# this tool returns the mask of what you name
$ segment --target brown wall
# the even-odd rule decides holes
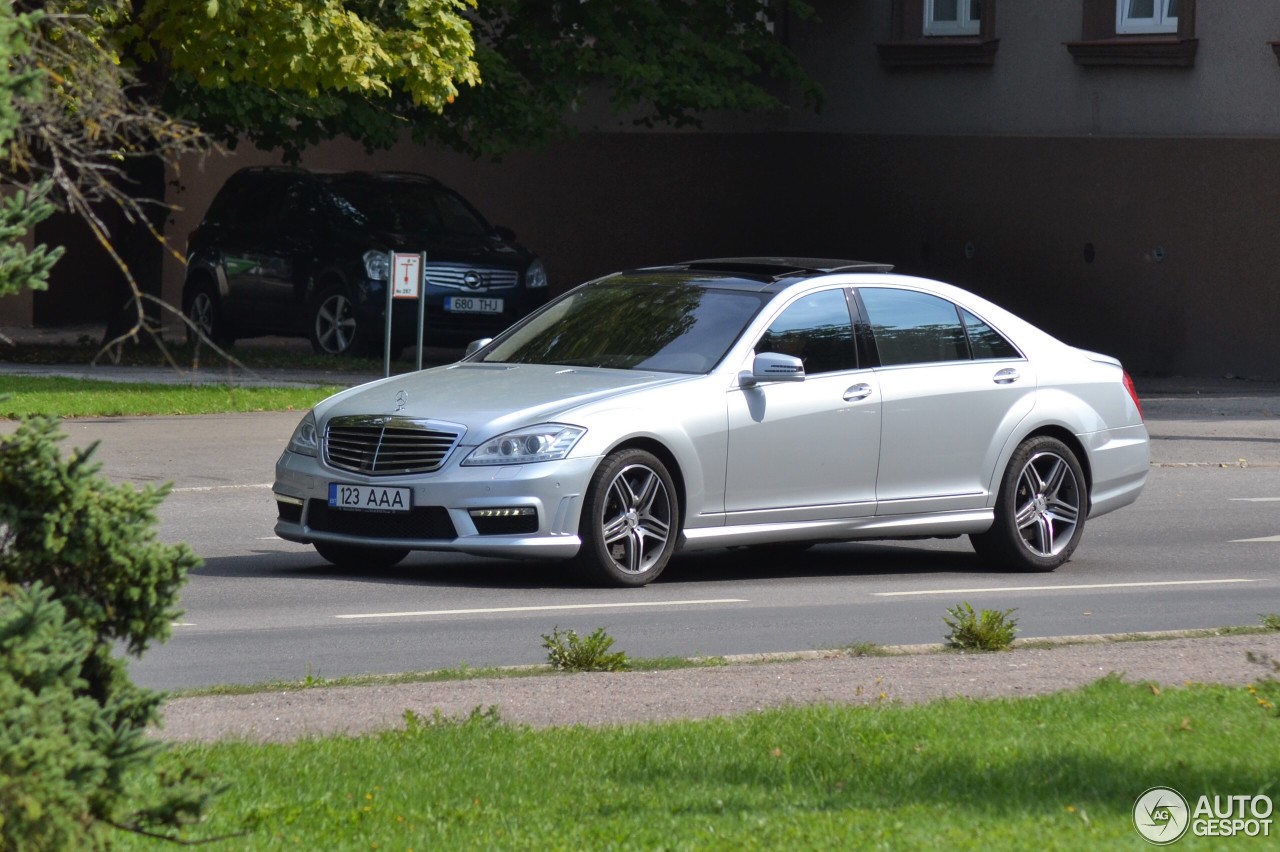
[[[326,168],[409,168],[433,174],[463,192],[495,222],[509,226],[543,256],[556,292],[614,269],[704,256],[783,253],[892,261],[900,270],[943,278],[986,294],[1071,343],[1118,355],[1135,374],[1280,378],[1280,285],[1280,245],[1271,234],[1280,215],[1280,139],[888,136],[774,132],[770,134],[585,134],[547,149],[491,164],[409,146],[371,157],[355,146],[330,145],[309,155],[307,165]],[[186,166],[167,235],[179,250],[223,179],[235,168],[271,157],[242,154]],[[178,304],[183,268],[173,260],[166,263],[165,297]]]

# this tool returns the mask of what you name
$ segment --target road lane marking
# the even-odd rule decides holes
[[[1280,535],[1270,536],[1255,538],[1232,540],[1231,543],[1271,542],[1280,542]]]
[[[1122,583],[1007,587],[956,589],[928,590],[900,592],[874,592],[872,596],[898,596],[958,594],[970,594],[992,592],[1081,590],[1119,588],[1174,586],[1245,583],[1258,582],[1254,579],[1217,579],[1211,580],[1167,581]]]
[[[1233,501],[1244,502],[1280,502],[1280,497],[1254,497],[1250,498],[1229,498]]]
[[[527,606],[419,611],[355,614],[342,614],[335,616],[340,619],[360,619],[423,616],[488,614],[520,612],[559,611],[617,608],[658,607],[740,603],[749,602],[745,599],[709,599],[703,600],[636,602]]]
[[[204,492],[209,492],[223,490],[250,489],[270,489],[273,483],[256,483],[254,484],[236,484],[209,486],[192,486],[176,488],[171,488],[171,493]]]

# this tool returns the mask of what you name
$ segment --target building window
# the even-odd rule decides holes
[[[1093,66],[1116,66],[1121,65],[1187,67],[1193,66],[1198,44],[1195,34],[1195,16],[1196,0],[1083,0],[1082,39],[1065,44],[1077,64]]]
[[[981,20],[981,0],[926,0],[923,27],[923,36],[934,36],[979,35]]]
[[[994,62],[998,41],[994,34],[996,0],[891,0],[890,41],[876,44],[882,64],[889,68],[947,65],[966,65],[991,66]]]
[[[1178,0],[1116,0],[1116,33],[1122,35],[1160,33],[1176,33],[1178,29]]]

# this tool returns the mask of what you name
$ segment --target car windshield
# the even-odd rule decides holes
[[[426,181],[409,179],[381,180],[338,178],[324,183],[329,209],[347,225],[362,228],[371,228],[395,234],[426,234],[441,233],[479,237],[489,234],[491,229],[486,221],[464,201],[448,190]]]
[[[583,287],[564,296],[503,338],[482,359],[488,363],[541,363],[702,374],[715,367],[761,307],[766,297],[756,293],[715,289],[666,281],[605,281]]]

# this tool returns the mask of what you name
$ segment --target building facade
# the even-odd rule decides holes
[[[794,110],[757,119],[712,118],[701,132],[643,132],[603,114],[582,119],[582,132],[568,140],[493,163],[409,145],[370,155],[353,144],[334,142],[308,152],[304,164],[319,168],[402,168],[430,173],[457,189],[543,256],[556,291],[620,267],[730,254],[783,254],[846,257],[891,262],[901,271],[944,278],[992,297],[1069,342],[1120,356],[1134,374],[1280,378],[1280,245],[1271,234],[1280,207],[1280,4],[1269,0],[829,0],[816,3],[819,21],[790,21],[780,31],[827,94],[821,113]],[[242,148],[236,155],[186,163],[175,176],[167,238],[179,253],[212,195],[231,170],[279,158]],[[62,262],[50,294],[0,301],[0,326],[54,322],[60,311],[34,304],[91,306],[78,293],[88,266]],[[179,302],[182,265],[167,259],[164,296]]]

